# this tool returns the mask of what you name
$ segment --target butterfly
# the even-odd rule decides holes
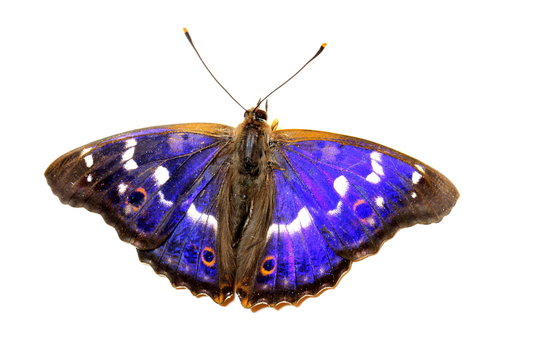
[[[140,260],[168,278],[174,287],[189,289],[196,296],[207,295],[219,304],[227,304],[236,293],[245,308],[264,306],[279,307],[283,304],[299,304],[305,297],[317,295],[326,289],[333,288],[354,262],[376,253],[383,243],[403,227],[438,222],[451,211],[459,196],[457,189],[445,176],[422,162],[384,146],[362,139],[320,131],[300,130],[278,130],[267,122],[267,112],[259,108],[260,103],[244,112],[244,121],[236,128],[218,124],[197,123],[154,127],[131,131],[103,139],[75,149],[60,157],[47,168],[45,176],[53,192],[63,203],[101,214],[105,221],[116,229],[120,238],[136,247]]]

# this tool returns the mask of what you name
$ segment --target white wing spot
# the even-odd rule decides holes
[[[418,195],[414,192],[412,192],[411,195],[412,198],[416,198],[417,196]]]
[[[125,146],[126,149],[129,148],[133,147],[137,145],[137,140],[133,138],[131,138],[127,140],[126,139]]]
[[[93,149],[91,148],[84,148],[81,152],[80,156],[82,156],[86,154]]]
[[[412,174],[411,179],[413,183],[413,184],[417,184],[420,180],[422,177],[422,176],[419,172],[415,171]]]
[[[376,175],[384,176],[384,172],[383,168],[380,163],[375,160],[371,160],[371,165],[374,173],[378,174]]]
[[[86,156],[85,155],[84,159],[86,166],[89,168],[93,165],[94,161],[93,163],[93,158],[92,154],[90,154]]]
[[[173,205],[173,202],[169,200],[165,199],[164,194],[160,191],[158,192],[159,200],[160,202],[165,205],[169,207]]]
[[[413,165],[422,173],[425,173],[424,167],[418,164]]]
[[[133,170],[138,168],[138,164],[132,159],[131,159],[124,164],[124,168],[127,170]]]
[[[370,154],[371,161],[371,165],[374,173],[381,176],[384,176],[384,171],[382,166],[381,165],[381,153],[374,151]]]
[[[371,226],[374,226],[376,223],[374,218],[373,217],[369,217],[371,218],[366,219],[367,224]]]
[[[135,148],[131,147],[133,148],[130,148],[123,153],[122,158],[123,161],[127,161],[131,159],[132,159],[133,156],[135,151]]]
[[[382,154],[378,152],[374,151],[370,153],[371,162],[372,170],[373,170],[366,178],[366,180],[374,184],[376,184],[380,182],[380,176],[384,176],[384,170],[381,164],[381,158]]]
[[[311,225],[313,221],[311,215],[306,207],[303,207],[298,213],[297,217],[289,224],[272,224],[268,230],[267,235],[267,239],[271,237],[275,233],[282,233],[286,232],[290,234],[299,232],[303,229],[307,228]]]
[[[376,162],[381,162],[381,153],[374,151],[370,154],[370,158],[373,160],[378,161]]]
[[[158,184],[158,185],[162,185],[167,182],[170,177],[170,174],[168,169],[162,166],[158,166],[154,172],[154,178]]]
[[[375,201],[376,205],[380,208],[383,208],[385,203],[384,198],[381,196],[377,196],[379,197],[376,197]]]
[[[91,182],[93,179],[92,174],[89,174],[86,179],[87,179],[87,182]]]
[[[339,215],[341,213],[343,204],[341,200],[340,200],[337,205],[335,209],[329,210],[327,213],[327,215],[333,215],[331,216]]]
[[[333,185],[336,192],[343,198],[346,194],[349,188],[349,183],[347,179],[347,178],[342,175],[337,178],[334,181]]]
[[[372,172],[366,178],[366,180],[374,184],[378,184],[379,183],[381,179],[380,178],[376,173]]]
[[[189,208],[186,214],[189,218],[190,218],[196,223],[205,223],[211,227],[216,233],[217,231],[218,223],[215,217],[211,215],[202,213],[198,211],[193,203],[192,203]]]
[[[118,190],[119,194],[124,194],[128,187],[129,186],[124,183],[120,183],[118,186]]]

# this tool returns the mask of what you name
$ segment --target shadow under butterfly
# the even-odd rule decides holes
[[[218,304],[227,304],[237,293],[244,307],[255,309],[265,306],[297,305],[308,296],[316,296],[324,290],[335,286],[353,262],[372,255],[402,227],[438,222],[451,211],[459,196],[457,189],[445,176],[418,160],[384,146],[362,139],[325,132],[305,130],[276,130],[276,126],[267,124],[267,112],[260,109],[261,99],[256,107],[246,110],[243,122],[236,128],[218,124],[199,123],[154,127],[122,133],[75,149],[54,161],[45,172],[48,183],[63,203],[84,208],[102,215],[105,221],[116,229],[120,238],[136,247],[141,261],[151,265],[157,273],[168,277],[173,286],[187,288],[195,295],[208,295]],[[293,77],[323,50],[324,44],[315,55]],[[188,32],[183,30],[199,57]]]

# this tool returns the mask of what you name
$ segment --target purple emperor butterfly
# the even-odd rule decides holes
[[[277,130],[267,123],[267,112],[260,109],[261,100],[256,107],[246,110],[243,121],[237,128],[216,124],[189,124],[155,127],[127,132],[94,142],[71,151],[54,161],[45,172],[48,183],[63,203],[84,208],[102,215],[105,221],[116,229],[120,238],[136,247],[141,261],[151,265],[157,273],[166,275],[174,286],[189,288],[194,295],[208,294],[217,304],[225,304],[236,293],[246,308],[262,305],[298,304],[304,298],[335,286],[353,262],[372,255],[402,227],[438,222],[449,213],[459,197],[458,191],[446,177],[420,161],[379,144],[348,136],[310,130]],[[324,49],[324,44],[309,62]],[[193,46],[189,33],[184,32]]]

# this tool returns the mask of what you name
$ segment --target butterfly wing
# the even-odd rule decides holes
[[[238,287],[237,292],[244,306],[250,308],[261,303],[274,306],[284,303],[295,303],[305,296],[318,293],[322,289],[333,287],[344,273],[349,269],[351,261],[339,256],[334,252],[325,238],[324,233],[314,226],[310,208],[306,194],[298,189],[299,183],[290,173],[291,169],[287,166],[274,172],[275,200],[272,222],[266,236],[266,245],[259,260],[256,264],[249,287]]]
[[[222,304],[233,295],[233,286],[231,277],[219,277],[217,260],[218,248],[216,241],[218,222],[219,217],[217,211],[217,198],[226,175],[228,165],[216,164],[211,166],[205,175],[211,177],[207,183],[194,197],[188,201],[189,206],[182,217],[178,222],[173,232],[162,245],[152,250],[138,250],[140,260],[152,266],[157,273],[168,277],[173,286],[187,288],[195,295],[205,294],[211,297],[215,302]]]
[[[76,207],[84,207],[89,210],[101,214],[106,222],[116,228],[121,239],[134,245],[140,249],[153,249],[160,245],[169,237],[179,220],[188,209],[190,200],[205,187],[211,176],[224,161],[225,150],[230,142],[232,128],[223,125],[205,124],[187,124],[164,127],[157,127],[133,131],[110,137],[73,150],[54,161],[44,173],[53,191],[63,203]]]
[[[330,133],[300,130],[288,130],[273,132],[275,168],[274,175],[276,202],[272,224],[268,230],[266,247],[263,251],[254,274],[250,289],[241,295],[244,306],[249,307],[262,303],[273,306],[283,303],[296,303],[307,295],[315,295],[327,288],[333,287],[348,269],[352,261],[359,260],[377,252],[382,244],[391,237],[401,228],[420,223],[427,224],[439,221],[450,212],[459,195],[453,184],[440,173],[419,161],[389,148],[360,139]]]
[[[157,273],[166,275],[174,286],[188,288],[195,294],[205,294],[222,304],[232,293],[232,285],[219,283],[216,255],[216,230],[217,226],[215,206],[223,178],[228,166],[227,160],[231,151],[232,127],[214,124],[186,124],[137,130],[110,137],[73,150],[53,162],[46,171],[45,175],[53,191],[62,202],[77,207],[82,207],[102,215],[106,222],[115,227],[121,239],[138,247],[140,260],[151,265]]]

